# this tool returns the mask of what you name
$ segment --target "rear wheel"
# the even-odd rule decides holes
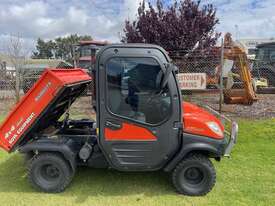
[[[72,169],[65,159],[61,155],[57,154],[43,153],[38,155],[34,156],[28,164],[28,177],[30,182],[35,188],[44,192],[53,193],[58,193],[63,191],[68,186],[72,179],[73,175]]]
[[[207,194],[212,189],[215,184],[216,180],[216,172],[214,167],[212,163],[206,156],[199,154],[192,154],[184,159],[177,165],[172,174],[172,180],[175,187],[178,192],[185,195],[196,196],[202,196]]]

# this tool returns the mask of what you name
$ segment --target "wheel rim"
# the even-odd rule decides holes
[[[205,180],[205,174],[203,168],[195,166],[191,166],[186,168],[181,172],[180,177],[180,181],[182,185],[187,185],[193,187],[198,187],[202,184],[204,184]]]
[[[203,172],[198,168],[196,167],[192,167],[187,169],[186,170],[184,173],[184,179],[185,179],[187,183],[194,185],[196,185],[200,183],[201,183],[204,178]]]
[[[54,184],[58,181],[57,180],[61,178],[61,172],[59,168],[59,167],[54,164],[45,164],[41,166],[39,170],[38,181],[42,182],[46,182],[48,184]]]

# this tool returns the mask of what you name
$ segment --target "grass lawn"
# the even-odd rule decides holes
[[[95,170],[87,168],[83,168],[79,169],[71,185],[64,193],[58,194],[45,194],[35,191],[29,184],[26,178],[26,171],[20,154],[8,154],[0,150],[0,206],[24,205],[29,206],[36,205],[51,206],[83,205],[92,206],[103,205],[101,206],[114,205],[124,206],[142,205],[146,206],[155,205],[181,206],[188,205],[216,205],[245,205],[249,206],[256,205],[258,206],[263,205],[269,206],[274,205],[275,201],[275,120],[253,121],[255,122],[242,120],[240,123],[240,134],[238,143],[233,152],[231,159],[225,159],[219,163],[215,163],[217,170],[217,184],[211,193],[204,197],[188,197],[176,194],[173,188],[169,181],[168,175],[160,172],[154,173],[122,173],[114,171],[100,170]]]

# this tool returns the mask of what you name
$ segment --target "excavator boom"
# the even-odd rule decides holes
[[[254,104],[252,103],[258,100],[258,99],[254,90],[253,85],[252,75],[251,74],[247,57],[245,52],[243,48],[233,41],[230,33],[225,34],[224,49],[224,58],[226,59],[233,60],[235,65],[235,66],[239,72],[238,73],[239,78],[243,84],[243,88],[239,89],[232,89],[234,88],[226,89],[224,91],[224,102],[227,104],[245,104],[249,105]]]

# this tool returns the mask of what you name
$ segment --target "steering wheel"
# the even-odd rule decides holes
[[[152,92],[151,91],[150,96],[146,102],[148,104],[150,104],[154,99],[158,98],[162,95],[163,89],[161,89],[161,90],[156,93],[157,92]],[[156,81],[155,84],[156,88],[160,88],[161,86],[161,81],[163,77],[163,72],[164,71],[160,70],[157,75],[156,77]]]
[[[149,110],[156,112],[160,119],[165,120],[170,109],[170,103],[165,100],[166,96],[166,93],[159,93],[155,95],[154,95],[146,101],[148,102],[146,103],[149,108],[152,108]]]
[[[150,92],[150,96],[149,97],[146,101],[146,104],[150,104],[149,105],[153,103],[154,100],[155,102],[156,98],[159,98],[161,94],[161,92],[156,94],[155,92]]]
[[[162,102],[159,109],[160,111],[161,120],[162,118],[164,120],[165,119],[167,115],[169,110],[170,110],[170,104],[168,102],[164,101],[162,101]]]

